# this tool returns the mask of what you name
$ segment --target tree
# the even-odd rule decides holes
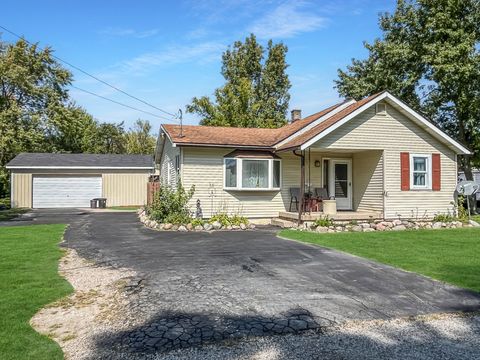
[[[257,41],[252,33],[244,42],[236,41],[233,46],[225,51],[222,56],[222,68],[221,73],[225,79],[225,84],[214,91],[215,103],[207,95],[199,98],[194,97],[191,104],[187,106],[187,112],[199,114],[202,118],[201,124],[213,126],[261,127],[275,128],[282,126],[286,123],[286,114],[290,97],[289,90],[291,85],[286,72],[287,65],[285,58],[288,49],[283,43],[275,44],[269,40],[266,59],[264,62],[265,49]]]
[[[50,47],[40,51],[36,45],[30,45],[22,39],[15,44],[6,44],[0,40],[0,196],[9,192],[8,175],[4,165],[20,152],[25,151],[44,151],[45,147],[44,131],[49,111],[63,103],[68,97],[66,87],[71,81],[71,74],[60,66],[52,57]]]
[[[384,13],[380,18],[380,27],[383,32],[383,38],[375,40],[373,44],[364,43],[370,55],[364,60],[353,59],[346,71],[340,69],[336,87],[341,95],[358,99],[383,90],[388,90],[418,110],[426,114],[440,127],[473,151],[473,156],[463,156],[459,165],[469,179],[472,179],[471,167],[480,163],[480,2],[476,0],[399,0],[394,14]]]
[[[109,153],[116,154],[121,154],[126,152],[124,137],[125,132],[123,126],[123,122],[119,124],[107,123],[96,123],[96,126],[89,128],[85,137],[85,152],[103,154]]]
[[[153,154],[155,150],[156,142],[156,138],[151,133],[152,126],[149,121],[144,121],[139,119],[135,123],[132,128],[130,128],[128,132],[125,133],[125,137],[126,153],[133,154]]]

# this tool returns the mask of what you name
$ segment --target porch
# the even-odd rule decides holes
[[[312,221],[327,216],[323,206],[325,200],[333,200],[337,211],[327,215],[335,221],[370,220],[384,219],[384,159],[382,150],[364,149],[330,149],[310,148],[305,150],[295,152],[299,179],[294,183],[289,181],[288,197],[284,197],[285,205],[285,211],[280,211],[278,215],[279,219],[293,222]],[[290,165],[288,171],[293,172],[295,166]]]

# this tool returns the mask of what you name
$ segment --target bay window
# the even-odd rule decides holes
[[[276,190],[280,189],[281,181],[281,167],[280,160],[276,159],[239,158],[224,158],[224,188],[228,190],[242,190],[246,191],[251,190]]]

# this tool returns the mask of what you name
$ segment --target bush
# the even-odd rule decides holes
[[[246,225],[248,224],[248,220],[246,217],[240,216],[235,214],[235,215],[230,216],[226,213],[219,213],[214,215],[209,219],[209,223],[218,222],[224,227],[231,225],[240,226],[242,223]]]
[[[327,227],[335,225],[333,219],[329,218],[328,215],[324,217],[322,216],[314,221],[314,227]]]
[[[192,220],[191,223],[193,227],[200,226],[198,225],[202,226],[206,223],[205,222],[204,220],[199,218],[196,218]]]
[[[9,209],[10,207],[10,198],[6,197],[7,198],[0,198],[0,210],[3,209]]]
[[[433,219],[434,222],[443,222],[447,223],[457,221],[457,218],[454,216],[450,214],[436,214]]]
[[[181,183],[178,183],[177,188],[173,189],[169,186],[162,187],[156,192],[152,204],[146,208],[146,212],[150,219],[154,220],[161,223],[184,224],[190,223],[192,219],[189,208],[188,203],[195,191],[194,186],[192,186],[188,192],[184,188]]]

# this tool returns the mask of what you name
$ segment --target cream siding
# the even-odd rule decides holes
[[[352,173],[353,191],[353,206],[354,210],[363,211],[376,211],[383,212],[383,151],[364,151],[353,154],[353,169]]]
[[[106,174],[102,174],[102,187],[103,197],[107,198],[107,206],[124,206],[145,205],[147,201],[147,185],[149,174],[147,173],[110,173]]]
[[[193,212],[195,209],[197,200],[199,198],[204,217],[209,217],[213,214],[220,212],[227,212],[233,214],[239,214],[252,218],[258,218],[277,217],[279,212],[287,210],[290,200],[289,187],[299,187],[300,177],[300,162],[299,158],[290,153],[280,155],[282,159],[281,191],[227,191],[223,189],[223,156],[229,153],[232,149],[191,148],[185,147],[183,149],[182,182],[187,190],[195,184],[195,192],[190,204]]]
[[[15,208],[32,208],[32,173],[11,173],[11,206]]]
[[[312,147],[331,150],[338,149],[375,149],[384,151],[384,162],[385,218],[433,217],[436,213],[445,213],[452,210],[452,205],[457,177],[457,170],[456,155],[454,151],[422,129],[416,124],[392,106],[387,105],[387,115],[385,116],[375,114],[375,107],[373,106],[313,145]],[[441,191],[422,190],[400,191],[400,156],[401,152],[428,154],[441,153]]]
[[[176,186],[178,179],[178,175],[177,170],[175,167],[175,160],[176,156],[180,156],[180,151],[178,147],[173,147],[171,142],[167,139],[165,139],[165,143],[160,164],[160,181],[162,185]]]
[[[150,171],[146,170],[97,170],[93,169],[77,170],[46,169],[48,170],[16,169],[11,173],[12,185],[11,183],[12,201],[12,207],[32,207],[32,176],[39,175],[56,175],[60,176],[93,175],[102,175],[102,196],[107,198],[107,206],[145,205],[147,196],[147,184]]]

